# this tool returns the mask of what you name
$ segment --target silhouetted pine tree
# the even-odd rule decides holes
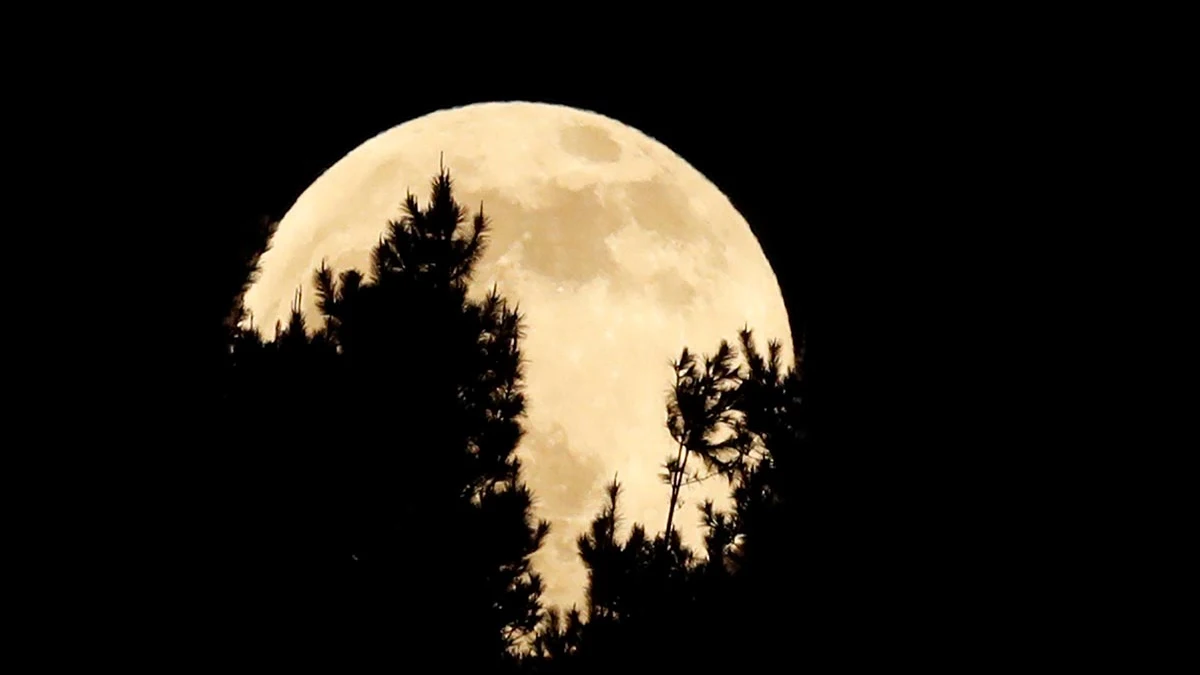
[[[706,530],[704,559],[696,559],[680,542],[675,529],[650,541],[636,523],[624,543],[617,537],[619,486],[614,482],[608,486],[608,501],[587,532],[579,537],[578,548],[589,573],[586,621],[549,621],[540,628],[532,655],[523,663],[531,673],[599,673],[630,666],[633,654],[638,667],[716,672],[720,669],[782,667],[799,657],[804,638],[795,628],[804,609],[798,602],[802,545],[795,512],[796,473],[806,441],[799,369],[783,371],[778,343],[770,343],[767,356],[758,353],[749,330],[740,331],[740,351],[723,342],[712,357],[700,358],[685,349],[675,365],[676,381],[667,405],[669,428],[679,444],[679,454],[668,461],[666,474],[673,511],[683,485],[700,477],[687,474],[687,458],[695,453],[711,474],[729,481],[734,503],[730,511],[720,511],[709,501],[700,507]]]
[[[225,465],[220,490],[211,491],[213,513],[223,510],[233,521],[225,532],[226,559],[245,569],[260,568],[286,578],[293,569],[299,577],[302,567],[322,547],[313,525],[323,517],[324,507],[315,491],[326,446],[315,441],[322,430],[306,412],[312,405],[311,390],[325,388],[336,365],[336,348],[323,332],[310,333],[300,307],[298,290],[287,323],[274,326],[273,339],[265,342],[256,326],[235,330],[229,347],[226,396],[230,427],[221,446],[202,458]]]
[[[764,356],[754,347],[751,331],[747,329],[739,333],[747,371],[740,385],[738,407],[742,413],[746,431],[752,437],[759,451],[758,461],[749,467],[736,483],[734,493],[739,530],[745,541],[741,548],[744,555],[758,544],[756,540],[771,541],[779,538],[767,534],[778,528],[776,523],[783,509],[793,506],[799,466],[807,437],[806,409],[803,405],[802,352],[795,368],[784,369],[780,360],[781,348],[777,341],[768,342],[768,354]],[[759,558],[767,560],[772,556],[765,554]]]
[[[543,673],[564,673],[575,672],[579,669],[578,652],[582,643],[585,624],[583,617],[578,609],[574,607],[565,613],[554,607],[547,609],[544,623],[537,629],[528,653],[524,655],[523,661],[529,671]]]
[[[258,278],[261,257],[267,250],[279,223],[274,220],[263,218],[253,227],[245,228],[235,242],[232,258],[220,269],[229,270],[230,276],[222,281],[222,297],[232,299],[230,305],[224,308],[226,313],[222,324],[229,335],[235,334],[248,314],[243,302],[245,293]]]
[[[642,524],[633,524],[623,542],[618,535],[620,485],[615,479],[606,488],[607,501],[586,532],[576,539],[579,554],[588,571],[587,604],[584,616],[573,608],[564,622],[556,612],[549,615],[534,637],[532,652],[522,662],[527,673],[600,673],[623,667],[651,668],[695,666],[689,650],[682,646],[698,629],[698,608],[693,579],[698,570],[692,552],[681,544],[678,532],[649,539]]]
[[[487,223],[482,211],[466,226],[466,211],[453,200],[450,174],[444,170],[433,182],[430,203],[422,209],[410,193],[401,219],[392,223],[374,252],[370,280],[351,269],[337,278],[324,264],[315,274],[320,309],[325,316],[327,337],[339,354],[333,388],[320,392],[313,413],[338,430],[340,460],[327,468],[334,488],[327,531],[334,554],[353,566],[353,587],[360,597],[346,610],[365,620],[355,622],[360,631],[377,631],[381,645],[397,639],[416,640],[436,651],[442,663],[493,668],[540,621],[540,578],[530,569],[530,556],[541,546],[549,524],[532,520],[532,495],[520,478],[520,465],[514,453],[522,434],[523,396],[520,316],[495,290],[479,304],[466,299],[469,277],[485,246]]]
[[[222,551],[210,555],[235,561],[255,590],[247,595],[246,613],[264,616],[244,639],[262,648],[273,634],[310,666],[321,650],[340,668],[357,659],[369,666],[431,661],[492,671],[513,664],[507,654],[540,620],[540,578],[530,570],[530,556],[540,547],[549,526],[532,518],[532,499],[515,456],[523,416],[521,318],[495,290],[481,303],[467,300],[467,284],[486,243],[487,222],[481,211],[471,221],[453,198],[450,175],[443,170],[433,181],[431,201],[425,209],[409,194],[402,218],[391,223],[375,250],[369,279],[355,269],[336,274],[324,265],[314,273],[324,328],[311,332],[296,303],[286,325],[276,325],[272,340],[264,340],[258,327],[230,329],[225,402],[232,422],[216,462],[229,478],[212,500],[229,514],[222,519]],[[238,302],[228,320],[245,319]]]
[[[667,402],[667,426],[678,447],[675,455],[668,458],[664,465],[666,472],[663,476],[670,486],[670,497],[666,533],[672,532],[674,515],[682,487],[687,483],[701,478],[697,473],[687,474],[687,466],[691,456],[697,456],[708,471],[728,476],[737,469],[746,449],[746,438],[737,404],[739,379],[735,351],[723,340],[716,354],[701,359],[684,347],[678,360],[674,362],[675,381]]]
[[[782,367],[780,343],[770,342],[765,356],[754,346],[750,329],[743,329],[739,334],[742,365],[739,372],[734,405],[743,437],[742,460],[730,474],[733,508],[727,512],[718,511],[710,501],[702,505],[708,558],[708,608],[715,614],[774,618],[760,621],[755,629],[761,640],[745,660],[757,663],[775,662],[784,655],[797,656],[793,647],[799,638],[801,562],[807,553],[798,510],[798,474],[808,443],[802,376],[803,351],[798,355],[796,368]]]

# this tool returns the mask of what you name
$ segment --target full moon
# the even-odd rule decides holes
[[[735,344],[738,330],[748,324],[762,349],[770,338],[782,342],[784,364],[794,362],[788,318],[777,280],[748,224],[716,186],[669,148],[631,127],[595,113],[546,103],[509,102],[479,104],[435,112],[385,131],[352,150],[317,179],[285,214],[261,263],[261,273],[243,299],[257,326],[270,327],[286,319],[298,287],[309,326],[320,325],[311,276],[324,259],[337,273],[350,268],[369,271],[370,253],[409,191],[424,205],[440,161],[451,171],[456,199],[473,213],[482,207],[492,226],[487,251],[475,274],[470,294],[480,298],[494,285],[525,316],[527,431],[519,449],[524,477],[535,494],[537,515],[551,522],[551,534],[533,562],[547,584],[543,601],[557,606],[583,605],[586,575],[574,543],[603,505],[602,485],[616,476],[623,485],[622,527],[639,522],[652,534],[665,528],[670,489],[658,475],[675,446],[666,428],[666,396],[673,381],[670,363],[686,345],[692,352],[712,353],[724,338]],[[697,505],[707,498],[728,505],[728,485],[717,477],[684,488],[676,518],[684,544],[703,550]]]

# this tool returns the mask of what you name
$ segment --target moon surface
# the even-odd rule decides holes
[[[769,338],[782,342],[784,363],[794,362],[787,314],[777,280],[749,225],[717,187],[667,147],[623,123],[591,112],[550,104],[508,102],[478,104],[435,112],[383,132],[354,149],[320,176],[298,199],[282,220],[244,301],[256,325],[270,327],[287,316],[297,288],[303,288],[303,308],[311,325],[321,325],[311,277],[324,258],[337,273],[352,267],[369,272],[370,253],[410,190],[425,205],[442,154],[454,181],[457,200],[474,213],[482,206],[492,225],[489,247],[472,281],[471,295],[480,298],[494,285],[525,314],[527,432],[519,450],[539,516],[552,522],[548,541],[533,561],[547,583],[543,601],[560,606],[583,605],[586,575],[574,542],[603,504],[602,485],[616,475],[623,484],[623,528],[640,521],[651,534],[664,529],[670,489],[660,480],[661,464],[676,448],[665,426],[665,402],[673,377],[670,364],[683,347],[710,354],[724,338],[736,343],[736,330],[749,324],[762,348]],[[685,544],[703,549],[697,505],[709,497],[728,505],[727,484],[718,478],[684,488],[676,520]]]

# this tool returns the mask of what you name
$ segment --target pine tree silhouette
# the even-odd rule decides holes
[[[733,401],[742,438],[739,460],[729,474],[734,507],[728,512],[717,511],[710,500],[701,506],[706,529],[707,573],[707,611],[717,615],[775,617],[758,625],[757,632],[761,639],[754,650],[743,656],[743,663],[783,663],[785,658],[795,658],[796,616],[801,595],[799,557],[804,554],[797,503],[798,471],[809,444],[802,373],[803,350],[794,369],[783,369],[779,342],[769,341],[766,356],[754,346],[752,331],[745,327],[739,334],[741,364]]]
[[[641,525],[635,523],[623,542],[618,535],[620,486],[615,480],[608,485],[607,500],[587,531],[578,537],[578,550],[588,572],[586,614],[564,622],[556,613],[539,628],[532,653],[521,663],[529,673],[606,673],[629,665],[634,654],[638,668],[711,671],[786,666],[802,636],[794,629],[800,609],[796,526],[796,473],[808,444],[800,367],[784,372],[779,343],[771,343],[765,357],[755,348],[749,328],[739,332],[739,350],[723,342],[712,357],[701,358],[685,348],[675,366],[676,379],[667,404],[668,426],[680,449],[668,462],[666,475],[673,512],[682,486],[699,477],[686,474],[687,457],[695,453],[713,475],[729,482],[734,506],[728,511],[718,510],[710,500],[699,507],[705,528],[705,557],[699,558],[682,545],[670,518],[667,532],[650,540]],[[696,648],[697,637],[705,638],[705,644]]]
[[[677,361],[673,362],[675,381],[667,403],[667,427],[677,443],[677,452],[665,462],[665,480],[670,484],[670,499],[665,532],[672,533],[674,516],[680,492],[686,482],[700,480],[699,474],[687,474],[687,465],[693,455],[698,456],[708,470],[727,475],[737,470],[745,451],[747,440],[736,404],[738,397],[738,373],[735,351],[723,340],[714,356],[699,358],[685,347]]]
[[[237,400],[256,415],[286,422],[268,445],[269,465],[286,466],[287,485],[270,489],[272,499],[284,498],[290,506],[265,509],[275,520],[275,544],[255,549],[277,557],[285,568],[342,580],[318,592],[322,610],[339,628],[328,640],[350,643],[365,663],[396,663],[411,656],[399,643],[420,645],[445,664],[483,668],[488,672],[513,663],[509,655],[541,620],[541,580],[529,565],[550,527],[533,519],[532,498],[515,455],[525,403],[522,388],[522,317],[495,289],[480,303],[467,299],[467,285],[486,244],[487,221],[482,211],[470,219],[453,197],[450,173],[444,170],[432,182],[430,202],[423,209],[409,193],[400,219],[392,222],[374,250],[369,279],[356,269],[336,272],[323,264],[313,275],[324,327],[312,333],[296,304],[287,325],[277,327],[274,341],[263,342],[256,329],[244,329],[234,338],[231,360],[236,389],[252,391],[251,382],[267,383],[275,394],[265,406],[246,394]]]
[[[606,486],[606,502],[587,530],[577,538],[578,553],[588,571],[587,604],[583,614],[573,607],[563,620],[560,612],[552,609],[534,637],[532,650],[521,662],[525,673],[602,673],[629,666],[633,659],[639,668],[693,667],[696,663],[687,650],[679,648],[688,634],[698,630],[699,614],[694,579],[699,570],[692,552],[682,545],[678,532],[649,539],[642,524],[633,524],[623,541],[620,535],[620,483],[615,479]]]

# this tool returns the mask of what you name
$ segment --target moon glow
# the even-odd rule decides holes
[[[487,251],[474,276],[470,294],[479,299],[494,285],[525,316],[527,431],[519,449],[525,479],[535,493],[537,516],[551,521],[552,531],[533,562],[546,583],[544,602],[561,606],[583,603],[586,574],[574,542],[602,506],[602,485],[616,475],[623,485],[623,526],[640,521],[651,534],[664,528],[670,488],[659,478],[662,463],[676,448],[665,426],[665,397],[673,379],[670,364],[683,347],[710,354],[724,338],[736,343],[736,330],[749,324],[762,348],[770,338],[782,342],[784,364],[793,363],[787,314],[775,275],[749,226],[719,189],[670,149],[629,126],[595,113],[549,104],[512,102],[477,104],[433,113],[387,130],[354,149],[319,177],[288,210],[261,262],[261,273],[244,298],[256,325],[268,327],[286,319],[297,288],[303,288],[302,306],[310,325],[320,325],[311,277],[324,258],[337,274],[352,267],[368,272],[371,252],[390,220],[397,220],[407,190],[425,204],[441,153],[454,181],[456,199],[473,213],[482,206],[492,225]],[[686,545],[703,548],[696,505],[706,498],[728,504],[728,485],[716,478],[684,489],[676,521]]]

